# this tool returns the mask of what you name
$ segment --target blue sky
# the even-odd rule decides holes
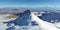
[[[60,7],[60,0],[0,0],[0,7]]]

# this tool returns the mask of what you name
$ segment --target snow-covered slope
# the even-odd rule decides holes
[[[45,30],[60,30],[60,29],[57,28],[54,24],[44,21],[36,16],[37,15],[32,14],[31,17],[33,18],[31,19],[35,21],[39,24],[40,28],[41,28]]]

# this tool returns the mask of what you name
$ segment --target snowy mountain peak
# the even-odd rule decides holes
[[[5,22],[3,22],[9,24],[6,26],[11,26],[9,25],[14,24],[20,26],[28,26],[30,23],[33,27],[35,25],[39,25],[35,23],[37,22],[31,20],[31,14],[30,10],[27,10],[25,11],[18,17],[14,20],[13,21]]]
[[[21,26],[26,26],[30,23],[28,22],[31,20],[30,11],[31,10],[27,10],[23,12],[22,15],[21,15],[18,17],[16,17],[18,18],[13,21],[5,22],[3,22],[8,24],[8,26],[13,23],[13,24]],[[30,20],[29,20],[29,19],[30,19]]]

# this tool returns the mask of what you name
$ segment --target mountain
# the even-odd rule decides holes
[[[8,28],[6,30],[17,30],[15,29],[15,26],[16,28],[18,27],[19,29],[20,30],[21,27],[23,28],[21,30],[36,30],[37,28],[38,30],[60,30],[60,29],[56,27],[56,25],[54,25],[54,24],[46,21],[44,21],[44,19],[41,18],[42,18],[35,15],[33,13],[32,14],[30,10],[27,10],[25,11],[19,16],[15,20],[9,21],[8,22],[3,22],[4,24],[7,24]],[[47,18],[50,16],[46,17],[44,16],[45,18]],[[37,24],[38,28],[37,27],[35,27]],[[14,24],[13,26],[12,24]],[[54,15],[56,15],[54,14]],[[52,16],[52,17],[54,17]],[[43,13],[44,14],[44,13]],[[53,14],[53,13],[52,14]],[[49,15],[50,15],[50,14]],[[47,16],[47,15],[46,15]],[[48,19],[49,20],[49,19]],[[12,26],[11,25],[12,25]],[[17,27],[16,27],[17,26]],[[48,28],[47,28],[48,27]]]
[[[5,22],[3,23],[8,23],[8,25],[12,23],[14,23],[16,25],[23,26],[23,25],[27,26],[29,24],[28,19],[31,18],[30,15],[31,12],[28,10],[24,12],[18,17],[18,18],[13,21]]]
[[[13,23],[14,24],[20,26],[27,26],[31,20],[31,15],[29,14],[31,14],[30,10],[28,10],[24,11],[19,17],[16,17],[18,18],[13,21],[5,22],[3,22],[9,24],[6,26],[8,26]],[[32,21],[31,24],[33,25],[38,25],[34,23],[36,22]]]
[[[31,14],[30,10],[27,10],[25,11],[19,16],[14,20],[13,21],[3,22],[5,25],[6,23],[9,28],[5,29],[8,30],[14,30],[14,26],[10,27],[13,23],[15,26],[28,26],[28,28],[30,23],[32,27],[33,26],[38,25],[36,22],[31,20]]]

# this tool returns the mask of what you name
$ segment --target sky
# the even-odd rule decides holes
[[[60,0],[0,0],[0,7],[60,7]]]

